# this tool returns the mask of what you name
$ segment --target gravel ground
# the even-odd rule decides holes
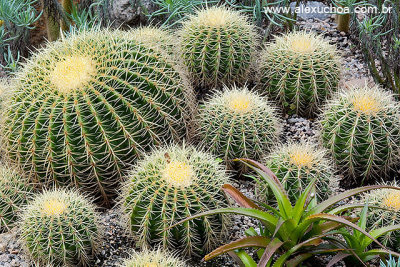
[[[362,61],[361,53],[350,42],[346,34],[336,31],[333,16],[324,20],[316,19],[310,19],[304,20],[299,23],[301,29],[309,29],[321,33],[340,49],[344,58],[343,66],[344,70],[341,85],[345,87],[364,83],[372,80],[369,76],[366,68]],[[124,229],[120,224],[120,219],[116,210],[110,210],[102,214],[102,221],[105,231],[105,238],[94,261],[94,267],[107,267],[118,266],[121,260],[129,255],[130,251],[134,248],[134,241],[126,235]],[[286,117],[284,121],[284,130],[281,139],[283,142],[294,141],[298,142],[303,141],[317,142],[317,123],[313,120],[309,120],[295,115]],[[9,233],[0,234],[0,267],[21,266],[29,266],[30,262],[22,251],[14,230]],[[233,223],[230,230],[228,240],[234,240],[243,236],[245,230],[249,227],[253,227],[257,228],[257,223],[249,218],[238,216],[233,216]],[[254,198],[254,183],[249,180],[239,180],[232,183],[243,193],[250,198]],[[236,266],[228,256],[223,256],[214,261],[207,264],[199,262],[191,263],[194,267],[206,266]],[[313,265],[324,266],[330,257],[319,257],[320,263]],[[345,266],[342,262],[334,266]]]

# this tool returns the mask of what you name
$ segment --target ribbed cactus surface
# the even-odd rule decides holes
[[[246,87],[240,88],[234,87],[229,90],[226,86],[223,92],[218,92],[201,106],[198,115],[198,119],[200,127],[199,133],[203,144],[205,148],[215,155],[224,159],[228,165],[231,165],[230,160],[237,158],[250,158],[255,160],[259,160],[263,154],[267,152],[271,146],[275,145],[278,140],[280,129],[280,122],[274,107],[268,102],[266,98],[249,91]]]
[[[29,183],[27,179],[16,170],[10,166],[4,165],[0,165],[0,230],[10,230],[14,226],[21,208],[23,206],[33,197],[34,190],[33,185]]]
[[[18,74],[14,92],[8,103],[2,130],[3,139],[8,156],[32,173],[36,181],[45,184],[71,185],[97,195],[107,204],[115,193],[115,188],[124,172],[143,152],[166,141],[179,141],[186,133],[186,120],[189,109],[187,100],[191,92],[182,73],[175,66],[173,61],[166,58],[162,54],[138,41],[131,34],[118,31],[91,31],[73,35],[65,40],[52,43],[32,57]]]
[[[316,178],[316,188],[315,192],[319,200],[327,199],[334,185],[338,186],[334,173],[332,164],[328,158],[326,149],[318,148],[315,144],[309,143],[288,143],[290,144],[280,145],[274,148],[268,156],[264,159],[266,165],[279,179],[288,193],[290,199],[294,204],[300,195],[312,180]],[[268,200],[270,192],[265,181],[261,180],[257,184],[260,198]]]
[[[138,163],[129,177],[129,181],[125,185],[122,192],[121,206],[126,217],[126,221],[141,246],[148,246],[154,244],[158,244],[165,248],[181,249],[184,255],[201,255],[211,250],[219,243],[227,225],[227,219],[221,215],[208,216],[199,218],[186,222],[171,229],[167,229],[181,220],[198,213],[227,206],[227,202],[221,188],[229,179],[223,167],[209,154],[201,152],[192,147],[171,146],[163,149],[157,150]]]
[[[37,195],[35,199],[25,207],[21,216],[20,231],[21,239],[25,248],[29,253],[31,257],[38,266],[91,266],[90,261],[99,244],[101,236],[101,230],[99,226],[99,215],[96,213],[95,208],[89,201],[79,194],[74,191],[62,190],[54,190]]]
[[[212,7],[207,9],[201,10],[184,22],[183,27],[180,33],[181,39],[181,46],[184,63],[186,64],[192,77],[193,82],[197,85],[212,87],[217,87],[223,84],[239,84],[249,80],[249,74],[253,61],[257,38],[255,27],[247,21],[246,16],[225,7]]]
[[[180,259],[172,253],[168,251],[163,251],[159,249],[153,251],[145,249],[144,251],[138,252],[134,252],[129,259],[124,262],[120,267],[187,267],[186,263]]]
[[[313,117],[315,112],[327,98],[333,94],[337,89],[340,73],[340,60],[339,53],[333,45],[331,45],[321,37],[312,33],[300,32],[294,32],[285,35],[279,36],[263,50],[258,61],[258,86],[260,91],[268,93],[272,100],[276,101],[289,113],[293,112],[305,116]]]
[[[338,94],[329,102],[325,108],[321,118],[321,135],[324,146],[329,150],[341,172],[346,175],[355,178],[358,183],[362,183],[366,179],[370,178],[381,179],[382,175],[386,175],[399,156],[400,132],[400,118],[399,107],[392,94],[377,87],[366,87],[354,88],[348,90],[344,90]]]

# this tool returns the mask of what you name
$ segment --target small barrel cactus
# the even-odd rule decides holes
[[[361,200],[361,203],[366,203],[367,201],[369,206],[379,207],[381,208],[370,208],[368,215],[368,222],[372,229],[377,228],[385,227],[393,225],[400,225],[400,191],[393,189],[380,189],[378,190],[371,191],[368,193],[364,194]],[[400,241],[400,231],[393,231],[395,232],[390,232],[382,236],[380,239],[384,245],[390,247],[395,251],[399,251]],[[398,186],[397,184],[393,184],[394,186]]]
[[[183,23],[183,27],[180,33],[181,39],[181,47],[184,62],[187,66],[195,84],[200,86],[217,87],[223,84],[240,84],[245,82],[248,78],[254,57],[255,49],[257,42],[257,38],[255,26],[249,23],[246,17],[238,12],[229,9],[225,7],[212,7],[207,9],[198,11],[198,13],[190,17],[190,19]]]
[[[338,168],[345,174],[356,179],[357,183],[362,183],[366,178],[370,178],[374,176],[381,178],[381,175],[385,175],[393,164],[398,158],[399,154],[400,134],[400,118],[399,107],[392,94],[377,87],[371,87],[365,86],[361,88],[353,88],[341,92],[327,104],[321,118],[321,135],[323,144],[331,153]]]
[[[63,41],[54,42],[31,58],[18,75],[13,95],[8,102],[2,132],[5,149],[11,159],[32,172],[35,180],[45,185],[49,184],[72,185],[97,196],[107,205],[115,194],[115,189],[125,172],[143,153],[165,141],[180,141],[185,135],[190,101],[186,101],[191,94],[191,88],[187,86],[184,75],[175,66],[174,62],[155,50],[147,47],[128,32],[101,30],[73,34]]]
[[[134,252],[129,259],[124,262],[120,267],[187,267],[186,263],[173,254],[166,252],[161,251],[160,249],[152,251],[146,249],[141,252]]]
[[[199,132],[204,146],[213,154],[224,159],[229,165],[229,160],[243,157],[258,160],[269,148],[277,143],[280,130],[280,123],[277,114],[274,109],[265,98],[244,88],[236,88],[228,89],[226,86],[224,92],[218,92],[201,106],[198,117],[200,128]]]
[[[0,231],[4,229],[8,230],[13,227],[18,218],[18,214],[20,210],[33,196],[34,189],[32,184],[30,184],[26,178],[22,175],[18,171],[11,167],[6,165],[0,165]]]
[[[331,162],[327,157],[327,152],[324,148],[319,148],[315,145],[311,143],[291,143],[277,146],[265,159],[265,166],[269,168],[276,175],[283,185],[288,194],[291,201],[295,202],[303,191],[314,178],[317,178],[316,187],[316,194],[319,199],[326,199],[331,191],[331,187],[337,182]],[[258,196],[262,199],[268,199],[269,192],[267,183],[266,185],[261,179],[257,184],[258,190]]]
[[[331,45],[321,37],[311,33],[301,32],[294,32],[288,34],[276,37],[275,42],[272,43],[263,50],[258,63],[258,86],[261,91],[267,93],[274,100],[281,104],[285,110],[290,113],[294,112],[300,115],[313,117],[315,112],[320,106],[337,88],[340,76],[340,60],[339,53],[333,45]]]
[[[195,219],[168,230],[168,228],[183,219],[204,211],[225,207],[227,203],[224,195],[221,189],[222,185],[228,182],[229,178],[221,165],[209,154],[199,151],[192,147],[173,146],[155,151],[139,162],[123,188],[122,193],[121,206],[127,222],[134,236],[138,237],[140,246],[148,246],[156,243],[165,248],[181,249],[186,256],[196,256],[208,252],[217,245],[224,233],[227,222],[226,217],[221,215],[209,216]]]
[[[99,215],[96,213],[95,208],[88,200],[74,191],[60,190],[48,191],[36,196],[36,198],[24,208],[23,214],[21,215],[20,230],[21,239],[25,248],[35,262],[41,266],[67,266],[88,265],[91,258],[96,250],[101,238],[101,229],[99,226]]]

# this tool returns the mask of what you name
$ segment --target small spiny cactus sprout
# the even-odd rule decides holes
[[[340,76],[340,60],[339,53],[335,47],[331,45],[320,36],[310,33],[299,31],[276,37],[275,41],[267,46],[263,51],[258,62],[258,86],[261,91],[268,93],[272,100],[277,101],[287,112],[293,112],[304,116],[313,117],[315,112],[327,98],[333,94],[337,89]]]
[[[119,267],[187,267],[187,264],[182,260],[177,257],[175,253],[171,253],[167,251],[163,251],[159,249],[157,250],[148,250],[146,249],[140,252],[134,252],[129,259],[128,259]]]
[[[258,161],[264,153],[269,150],[269,148],[277,143],[280,131],[280,123],[275,108],[268,102],[266,98],[248,90],[246,87],[238,88],[234,86],[231,90],[225,87],[223,92],[218,92],[201,106],[198,115],[199,132],[204,146],[213,154],[224,159],[227,164],[231,165],[230,160],[237,158],[250,158]]]
[[[288,194],[291,201],[295,202],[303,191],[314,178],[317,178],[316,183],[316,195],[319,200],[326,199],[329,195],[333,186],[337,185],[337,180],[331,163],[327,156],[327,151],[311,143],[291,143],[275,147],[272,151],[264,160],[266,166],[276,175],[283,185]],[[257,184],[259,198],[268,200],[269,191],[267,184],[261,180]]]
[[[198,213],[218,208],[226,207],[227,202],[220,188],[230,180],[223,167],[212,155],[199,151],[193,147],[187,146],[182,147],[175,145],[165,148],[156,150],[138,163],[122,190],[121,207],[129,228],[134,236],[138,238],[138,242],[142,247],[157,244],[163,247],[181,250],[185,256],[197,256],[208,252],[217,245],[226,232],[226,226],[228,222],[225,216],[220,215],[203,217],[192,220],[169,229],[173,225],[181,220]]]
[[[192,81],[197,85],[211,87],[218,87],[224,84],[230,85],[235,83],[241,84],[247,81],[251,69],[257,42],[257,38],[255,26],[249,23],[246,17],[238,12],[229,9],[225,7],[213,7],[199,11],[183,23],[183,27],[180,33],[181,39],[181,46],[184,63],[186,64],[192,77]]]
[[[364,87],[358,88],[355,87],[348,90],[344,90],[337,94],[325,107],[320,121],[321,125],[321,134],[323,145],[329,150],[333,157],[336,165],[342,173],[349,177],[353,177],[358,184],[362,184],[365,179],[387,175],[389,170],[397,160],[399,156],[400,132],[400,118],[399,107],[394,98],[393,94],[378,87],[370,87],[366,85]]]
[[[14,168],[3,164],[1,164],[0,167],[0,230],[10,230],[14,226],[16,221],[17,221],[20,210],[33,196],[34,189],[33,185],[29,183],[27,178]]]
[[[191,89],[185,79],[184,73],[169,59],[159,52],[137,40],[128,32],[105,30],[92,30],[87,32],[75,33],[64,40],[51,43],[31,58],[17,75],[14,92],[7,103],[3,121],[2,135],[4,148],[9,158],[32,173],[33,178],[43,186],[54,184],[77,187],[84,191],[94,195],[106,205],[109,205],[116,193],[116,188],[127,170],[144,153],[165,142],[179,141],[186,136],[189,114]]]
[[[368,223],[372,229],[376,228],[380,228],[400,224],[400,191],[393,189],[380,189],[366,193],[362,196],[361,203],[365,203],[368,202],[368,206],[375,207],[381,207],[379,208],[373,208],[369,209],[368,218]],[[398,251],[400,244],[400,231],[394,231],[384,235],[381,238],[382,244],[391,248],[395,251]],[[398,186],[395,182],[391,185],[398,187]]]
[[[99,225],[99,216],[95,210],[94,205],[87,199],[75,191],[67,190],[53,190],[37,195],[35,199],[25,207],[21,217],[21,221],[19,226],[20,230],[21,239],[25,248],[33,260],[41,266],[88,266],[92,257],[96,251],[101,238],[102,231]]]

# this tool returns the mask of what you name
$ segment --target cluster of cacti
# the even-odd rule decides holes
[[[99,225],[99,215],[96,213],[95,208],[89,201],[79,194],[74,191],[62,190],[55,190],[42,193],[26,206],[21,216],[20,231],[21,239],[25,248],[35,262],[41,266],[72,266],[87,265],[93,254],[96,250],[101,238],[101,229]]]
[[[234,87],[229,90],[226,86],[224,92],[217,92],[207,101],[200,107],[198,116],[199,126],[199,133],[204,146],[213,154],[224,159],[230,165],[228,161],[237,158],[250,158],[255,160],[259,160],[263,154],[272,146],[276,144],[280,131],[280,122],[274,108],[269,103],[266,98],[249,91],[246,87],[240,88]]]
[[[287,111],[296,113],[300,115],[313,116],[315,112],[327,98],[335,92],[338,85],[340,73],[340,62],[339,53],[333,45],[331,45],[320,36],[310,33],[299,31],[276,37],[275,41],[267,46],[261,54],[259,60],[257,69],[258,75],[258,86],[260,91],[268,93],[271,98],[279,103]]]
[[[224,233],[228,223],[224,216],[211,216],[195,219],[170,229],[170,227],[181,220],[198,213],[217,208],[221,208],[227,205],[226,199],[221,190],[222,185],[228,182],[229,178],[221,165],[209,154],[199,151],[192,147],[171,146],[166,148],[155,151],[139,162],[128,178],[129,180],[125,185],[122,192],[121,206],[126,217],[126,221],[134,236],[138,238],[139,244],[143,246],[158,244],[165,248],[172,248],[182,250],[184,255],[200,255],[209,251],[217,245]]]
[[[36,181],[46,184],[72,185],[99,196],[107,204],[115,193],[115,188],[127,168],[147,150],[164,142],[179,141],[186,135],[187,116],[190,112],[190,100],[191,88],[187,84],[184,76],[171,60],[140,42],[127,32],[104,30],[94,30],[73,35],[62,41],[52,43],[32,57],[18,74],[14,92],[8,103],[2,130],[4,145],[9,157],[32,173]]]
[[[400,191],[392,189],[378,189],[380,190],[375,190],[368,193],[364,194],[361,200],[361,203],[367,203],[371,207],[368,214],[368,224],[370,224],[372,229],[376,228],[387,227],[400,224]],[[383,235],[380,239],[384,245],[389,247],[393,249],[394,251],[398,251],[400,244],[400,231],[394,231]],[[392,186],[398,186],[395,182]],[[373,208],[378,207],[380,208]]]
[[[288,194],[291,201],[295,202],[311,181],[316,178],[316,188],[315,192],[319,200],[327,199],[331,191],[332,187],[337,182],[331,162],[327,157],[327,151],[311,143],[291,143],[283,145],[278,145],[264,160],[266,165],[277,177],[281,182]],[[270,192],[268,186],[263,180],[257,181],[258,193],[258,197],[265,200],[269,200]]]
[[[199,11],[183,23],[183,27],[180,33],[181,39],[181,47],[182,57],[189,70],[193,82],[197,85],[212,87],[217,87],[223,84],[240,84],[246,82],[253,63],[255,50],[257,42],[257,38],[255,26],[249,23],[246,17],[238,12],[229,9],[225,7],[213,7]]]
[[[32,184],[29,183],[27,179],[17,171],[12,168],[12,167],[4,165],[0,165],[0,231],[4,229],[8,230],[14,226],[17,220],[19,211],[33,196],[34,189]]]
[[[121,267],[185,267],[187,266],[185,262],[181,260],[175,255],[169,252],[158,249],[153,251],[146,249],[140,252],[134,252],[129,259],[125,260]]]
[[[396,102],[392,94],[377,87],[371,87],[365,86],[360,88],[353,88],[341,92],[328,103],[324,110],[321,120],[321,134],[323,145],[329,150],[333,157],[336,164],[343,173],[356,179],[358,183],[361,183],[367,178],[372,176],[379,177],[386,175],[399,156],[400,132],[400,119],[399,106]]]

